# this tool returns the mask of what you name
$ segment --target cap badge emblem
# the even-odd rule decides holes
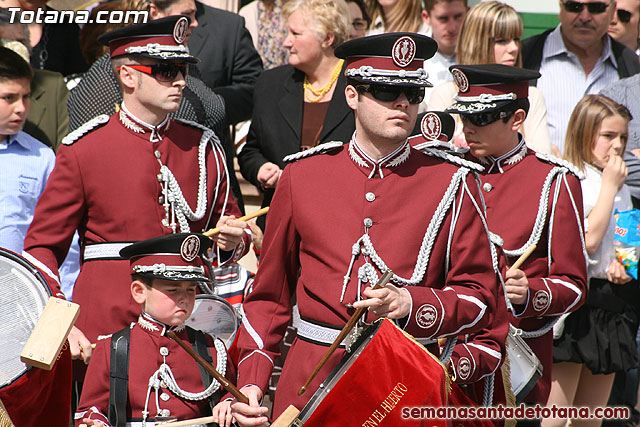
[[[183,44],[187,37],[189,26],[189,20],[185,17],[180,17],[176,23],[173,30],[173,38],[177,44]]]
[[[180,250],[180,254],[183,260],[187,262],[191,262],[198,256],[200,249],[200,240],[195,235],[191,235],[186,237],[181,246]]]
[[[394,63],[398,66],[403,68],[407,66],[414,60],[416,52],[416,46],[415,42],[411,37],[407,36],[403,36],[396,40],[392,48],[392,58]]]
[[[458,88],[460,92],[467,92],[469,89],[469,83],[467,78],[465,74],[459,69],[456,68],[451,71],[454,81]]]
[[[427,112],[424,116],[421,121],[420,127],[422,135],[429,141],[437,140],[440,138],[442,126],[441,121],[438,115],[432,112]]]

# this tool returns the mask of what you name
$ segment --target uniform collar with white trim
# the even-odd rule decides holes
[[[169,128],[170,124],[169,116],[166,117],[159,125],[155,126],[147,123],[133,115],[126,107],[123,101],[118,116],[119,120],[125,128],[136,134],[142,135],[149,134],[149,142],[158,142],[162,140]]]
[[[175,332],[179,332],[185,329],[185,324],[174,326],[170,326],[163,323],[157,320],[149,314],[143,310],[138,319],[138,326],[150,334],[156,336],[164,336],[167,330],[171,330]]]
[[[389,173],[395,168],[406,161],[409,157],[411,149],[407,139],[395,150],[377,161],[373,159],[357,144],[355,131],[349,143],[349,156],[356,165],[368,175],[368,178],[372,178],[377,174],[381,179],[385,177],[385,172]]]
[[[519,143],[505,154],[498,156],[489,155],[485,157],[477,158],[486,168],[486,173],[492,173],[495,167],[499,173],[504,173],[504,167],[507,165],[512,165],[518,163],[526,156],[527,148],[524,138],[519,133]]]

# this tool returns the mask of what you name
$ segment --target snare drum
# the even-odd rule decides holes
[[[195,297],[196,299],[193,311],[191,315],[185,323],[192,328],[200,330],[222,340],[228,349],[234,340],[240,324],[240,319],[235,309],[225,300],[215,295],[200,294]]]
[[[409,425],[445,426],[446,420],[432,419],[420,421],[406,419],[408,414],[406,408],[427,406],[436,408],[444,406],[448,400],[449,379],[446,369],[431,353],[399,329],[392,321],[387,319],[377,322],[365,330],[353,347],[352,352],[346,354],[338,366],[320,386],[292,425],[309,427],[316,426],[394,426],[403,425],[409,421]]]
[[[0,343],[2,343],[2,350],[0,354],[0,389],[10,385],[24,375],[31,368],[20,360],[20,354],[30,336],[52,293],[43,275],[38,269],[21,257],[0,247],[0,312]]]
[[[46,420],[46,424],[58,426],[69,425],[71,390],[71,358],[68,346],[64,347],[51,371],[32,368],[20,361],[20,354],[41,315],[52,292],[44,276],[37,268],[22,257],[0,247],[0,321],[2,325],[0,329],[0,342],[2,346],[0,353],[0,398],[15,425],[22,427],[36,427]]]
[[[510,377],[512,390],[516,398],[516,403],[520,404],[533,388],[543,373],[543,368],[541,363],[535,354],[520,335],[515,332],[518,331],[512,328],[507,336],[506,345],[510,366]]]

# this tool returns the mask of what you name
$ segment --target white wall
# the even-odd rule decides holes
[[[559,11],[559,0],[534,0],[536,1],[528,0],[500,0],[515,8],[519,12],[546,13],[557,14]],[[473,6],[482,0],[469,0],[469,6]]]

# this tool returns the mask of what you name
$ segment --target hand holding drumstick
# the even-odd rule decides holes
[[[505,287],[507,294],[507,296],[513,304],[521,305],[526,303],[528,297],[529,283],[526,274],[521,270],[519,268],[522,264],[535,249],[536,245],[535,244],[530,246],[506,272],[504,276],[505,280]]]

